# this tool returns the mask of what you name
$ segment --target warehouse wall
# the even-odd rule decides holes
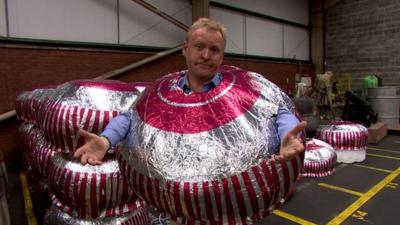
[[[354,88],[360,88],[362,83],[362,78],[368,74],[375,74],[379,76],[383,79],[383,85],[400,85],[400,45],[398,44],[400,39],[400,1],[396,0],[341,0],[338,4],[327,10],[326,15],[325,57],[326,69],[332,71],[337,77],[351,75]]]
[[[98,49],[66,48],[35,46],[0,46],[0,54],[3,58],[0,61],[0,103],[0,114],[14,109],[15,99],[20,93],[42,87],[58,85],[67,81],[79,79],[88,79],[97,77],[105,73],[150,56],[150,54],[134,52],[135,51],[122,51]],[[269,79],[277,84],[282,88],[286,88],[286,78],[289,78],[290,84],[294,86],[295,76],[299,69],[297,63],[274,62],[263,60],[241,59],[225,57],[224,64],[237,65],[242,68],[257,72],[264,75]],[[174,54],[137,68],[115,77],[114,79],[130,82],[143,81],[152,81],[164,74],[185,69],[185,60],[181,54]],[[7,121],[3,121],[0,127],[0,146],[8,161],[18,160],[21,154],[17,145],[17,124],[14,118]],[[312,75],[312,70],[311,65],[304,63],[301,70],[303,74],[308,74]]]

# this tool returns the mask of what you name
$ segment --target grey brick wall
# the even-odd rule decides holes
[[[334,76],[338,77],[350,75],[352,79],[352,86],[354,90],[362,86],[362,79],[368,74],[375,74],[381,77],[383,82],[383,86],[400,86],[400,0],[342,0],[335,6],[327,10],[326,16],[325,51],[325,70],[334,72]]]

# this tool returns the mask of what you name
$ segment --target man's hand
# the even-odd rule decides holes
[[[303,151],[304,151],[304,146],[302,142],[302,140],[297,137],[298,133],[305,129],[307,125],[307,121],[302,121],[295,127],[286,134],[281,143],[280,150],[280,155],[281,159],[286,160],[288,160],[292,158],[297,154]]]
[[[103,137],[97,135],[86,131],[81,129],[79,129],[78,134],[85,139],[85,144],[83,145],[75,151],[74,156],[74,157],[79,158],[80,156],[80,161],[84,166],[87,162],[88,163],[92,165],[99,165],[102,163],[101,161],[104,157],[108,148],[110,147],[107,139]]]

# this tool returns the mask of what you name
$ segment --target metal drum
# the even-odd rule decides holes
[[[396,86],[384,86],[386,87],[381,87],[369,88],[368,95],[367,99],[374,111],[378,113],[378,121],[384,122],[388,124],[399,124],[400,112],[400,87]]]

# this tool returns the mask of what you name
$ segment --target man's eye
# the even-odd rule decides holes
[[[204,46],[200,44],[198,44],[194,46],[198,49],[200,49],[204,48]]]
[[[220,49],[216,47],[212,47],[211,50],[211,51],[215,53],[219,53],[220,51]]]

